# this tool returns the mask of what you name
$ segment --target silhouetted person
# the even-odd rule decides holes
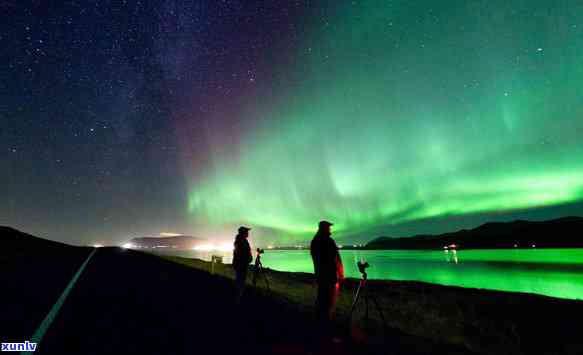
[[[238,233],[235,239],[232,265],[235,271],[236,277],[235,276],[236,296],[235,302],[238,304],[241,300],[245,286],[246,279],[247,275],[248,267],[252,260],[252,255],[250,246],[248,240],[250,228],[242,226],[238,228]]]
[[[332,336],[332,321],[337,297],[339,290],[339,281],[344,280],[344,273],[343,266],[336,243],[331,237],[331,227],[333,224],[327,221],[320,221],[318,229],[311,243],[310,251],[314,266],[314,270],[317,284],[316,315],[318,320],[320,329],[325,336]]]

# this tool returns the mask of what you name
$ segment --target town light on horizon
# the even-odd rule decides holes
[[[234,250],[232,249],[234,248],[232,244],[228,243],[215,244],[209,243],[205,243],[207,244],[201,244],[196,246],[192,248],[192,250],[199,251],[217,251],[226,252]]]

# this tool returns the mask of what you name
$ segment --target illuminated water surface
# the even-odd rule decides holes
[[[341,252],[347,277],[361,277],[356,267],[356,262],[362,258],[370,262],[369,279],[413,280],[445,285],[508,291],[533,293],[569,299],[583,299],[583,249],[519,249],[517,250],[462,250],[457,252],[392,250],[382,251],[365,251],[345,250]],[[286,251],[277,251],[267,250],[262,259],[264,266],[277,270],[295,272],[314,272],[308,250]],[[181,256],[210,260],[211,252],[173,252]],[[230,263],[230,253],[222,253],[225,263]]]

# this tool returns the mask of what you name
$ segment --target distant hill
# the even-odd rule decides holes
[[[2,250],[1,254],[8,254],[6,253],[14,254],[29,253],[33,251],[38,251],[42,252],[56,250],[71,249],[78,248],[73,246],[33,236],[10,227],[4,226],[0,226],[0,250]]]
[[[140,237],[131,239],[128,243],[132,244],[132,248],[163,248],[186,249],[191,249],[200,244],[207,243],[207,240],[200,238],[189,236],[184,236],[180,236],[160,237]]]
[[[473,229],[435,235],[420,235],[402,238],[379,237],[366,244],[365,249],[442,249],[446,246],[454,244],[460,249],[492,249],[515,248],[530,248],[534,245],[538,248],[583,248],[583,217],[566,217],[554,220],[535,222],[519,220],[512,222],[496,222],[486,223]]]

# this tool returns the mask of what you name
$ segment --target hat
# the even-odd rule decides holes
[[[331,226],[334,224],[328,221],[323,220],[319,222],[319,228],[321,228],[327,226]]]
[[[252,229],[244,226],[240,226],[238,229],[238,232],[245,232],[250,230]]]

